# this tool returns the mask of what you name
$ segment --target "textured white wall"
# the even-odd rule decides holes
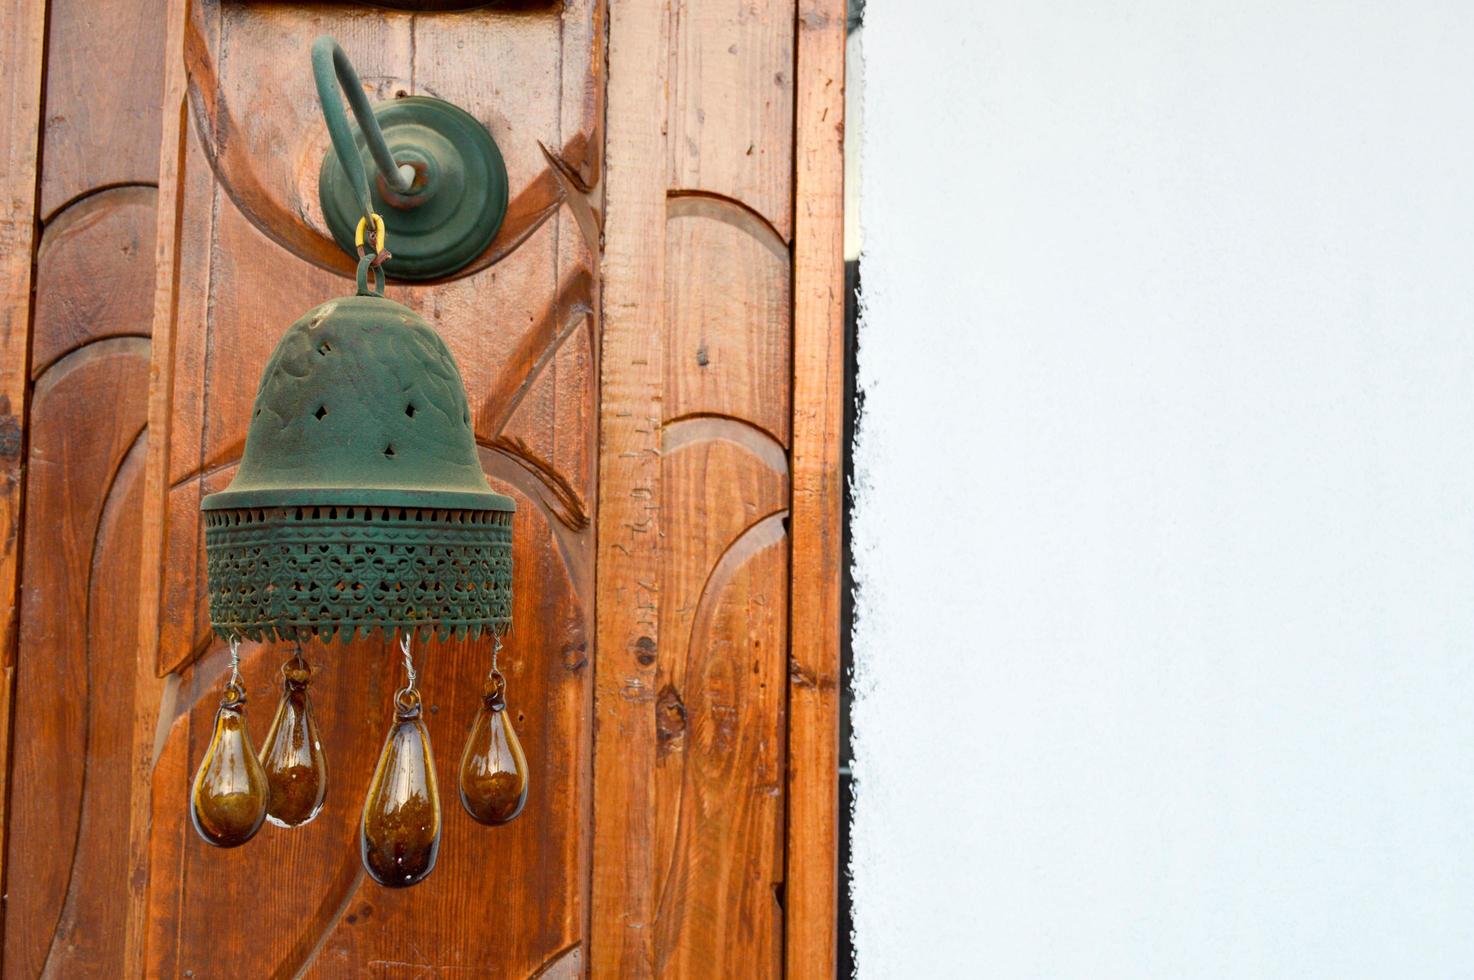
[[[1474,57],[1474,4],[1459,2],[869,0],[865,33],[863,420],[859,445],[856,889],[859,964],[863,977],[1434,977],[1474,972]]]

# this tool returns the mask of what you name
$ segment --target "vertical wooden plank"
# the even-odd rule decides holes
[[[610,4],[606,155],[606,206],[600,406],[600,505],[597,536],[594,813],[591,960],[593,975],[643,977],[654,973],[654,768],[656,744],[655,687],[661,545],[660,426],[662,415],[664,294],[667,84],[670,22],[666,3]]]
[[[136,569],[138,496],[149,340],[136,335],[103,337],[84,342],[39,373],[33,390],[28,443],[19,658],[16,667],[14,742],[7,862],[11,875],[4,935],[4,964],[6,976],[118,976],[124,955],[124,915],[116,897],[127,889],[126,814],[131,788],[128,741],[131,730],[136,597],[132,584],[115,582],[118,571]],[[86,305],[91,282],[56,244],[57,223],[47,226],[37,280],[47,299],[61,299],[36,313],[36,338],[54,336],[68,305]],[[152,189],[124,188],[89,197],[84,204],[113,211],[97,227],[110,231],[133,218],[152,225]],[[147,300],[115,311],[123,322],[147,328]],[[103,259],[121,254],[115,243],[100,249],[83,228],[79,237]],[[149,198],[142,207],[107,200],[138,193]],[[149,248],[132,265],[148,279]]]
[[[791,162],[794,110],[793,45],[793,2],[784,0],[737,3],[732,0],[687,0],[675,4],[671,43],[672,99],[669,108],[669,147],[670,188],[689,189],[741,203],[770,223],[785,240],[791,231],[793,180]]]
[[[3,261],[34,278],[21,295],[3,299],[7,327],[0,359],[6,418],[1,455],[10,468],[25,450],[25,526],[17,527],[13,506],[6,518],[6,695],[26,709],[3,721],[8,767],[4,967],[6,975],[118,975],[123,963],[125,906],[116,899],[128,887],[127,815],[132,783],[127,759],[132,720],[139,492],[141,485],[154,218],[161,24],[150,0],[34,0],[5,5],[0,53],[7,96],[0,109],[8,130]],[[5,480],[7,500],[20,492],[17,471]],[[33,388],[28,397],[21,386],[28,372]]]
[[[39,212],[48,223],[62,208],[99,189],[136,184],[154,185],[157,175],[157,145],[153,137],[159,124],[158,108],[163,62],[159,57],[165,29],[158,0],[50,0],[46,75],[45,118]]]
[[[125,970],[128,977],[144,976],[148,919],[152,798],[151,790],[164,685],[155,669],[158,653],[160,598],[164,569],[161,556],[168,502],[168,471],[180,255],[179,248],[187,123],[185,98],[187,81],[183,55],[184,33],[191,0],[169,0],[166,15],[157,219],[155,249],[152,339],[147,416],[148,434],[142,490],[137,659],[135,665],[133,729],[131,748],[132,786],[129,815],[129,869],[125,931]]]
[[[788,451],[791,376],[791,267],[794,11],[790,2],[691,1],[614,7],[611,25],[601,470],[598,667],[596,705],[593,967],[596,974],[643,976],[777,974],[782,969],[784,772],[788,618]]]
[[[840,607],[844,360],[843,175],[845,8],[844,0],[799,0],[796,60],[794,279],[794,359],[792,477],[791,637],[789,683],[786,973],[793,977],[832,977],[836,970],[839,715],[840,709]]]
[[[44,0],[5,0],[0,35],[0,80],[5,91],[0,103],[0,229],[0,643],[0,664],[3,668],[3,684],[0,688],[0,828],[8,829],[7,813],[12,698],[18,626],[17,582],[22,498],[23,457],[32,298],[33,253],[36,229],[38,147],[41,116],[46,6]],[[4,858],[0,856],[0,883],[5,880]]]

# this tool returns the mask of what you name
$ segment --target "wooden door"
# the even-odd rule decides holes
[[[7,976],[699,976],[832,974],[837,674],[843,4],[825,2],[601,2],[363,5],[137,0],[15,0],[4,71],[20,93],[0,116],[8,143],[6,234],[33,264],[4,256],[8,309],[0,342],[26,369],[0,375],[15,433],[0,516],[13,530],[0,563],[0,586],[18,589],[5,652],[9,725],[4,966]],[[516,628],[501,660],[533,778],[525,814],[502,829],[476,826],[446,793],[441,860],[429,880],[403,892],[376,887],[358,865],[357,818],[398,682],[397,659],[383,640],[307,648],[332,782],[323,815],[296,831],[268,827],[245,848],[211,850],[188,828],[187,789],[207,739],[227,657],[208,629],[199,498],[227,484],[239,459],[257,377],[282,330],[306,308],[351,289],[351,264],[325,234],[314,188],[326,142],[306,53],[319,33],[337,35],[376,100],[431,93],[466,108],[495,134],[512,178],[511,210],[487,254],[448,281],[388,290],[442,333],[465,374],[483,466],[496,489],[515,497]],[[473,712],[489,650],[469,640],[422,650],[420,668],[444,790]],[[243,663],[258,740],[274,706],[281,648],[247,643]],[[128,148],[115,155],[80,152],[89,140]]]

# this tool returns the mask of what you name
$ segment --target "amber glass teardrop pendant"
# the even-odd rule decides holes
[[[479,823],[495,826],[507,823],[519,815],[526,802],[528,791],[527,763],[507,710],[504,696],[505,682],[500,672],[493,670],[488,680],[488,687],[462,754],[459,772],[459,795],[464,809]]]
[[[311,821],[320,811],[325,799],[327,784],[326,762],[307,692],[312,670],[303,658],[299,645],[294,656],[282,666],[283,693],[259,758],[269,785],[268,819],[275,825],[286,827],[302,826]]]
[[[213,736],[194,779],[191,797],[191,817],[194,828],[207,843],[221,847],[234,847],[249,841],[261,827],[267,815],[268,788],[265,774],[251,745],[244,712],[245,696],[241,688],[232,682],[227,688],[215,718]]]
[[[382,749],[367,796],[361,822],[361,856],[365,869],[376,882],[389,887],[405,887],[421,881],[434,869],[441,836],[441,813],[435,769],[428,732],[421,717],[421,704],[418,692],[406,688],[395,696],[396,717]]]

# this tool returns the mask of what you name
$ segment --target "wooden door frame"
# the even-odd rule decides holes
[[[716,155],[711,182],[687,190],[670,160],[688,152],[709,152],[675,131],[691,105],[678,103],[676,67],[688,57],[678,23],[685,6],[657,1],[611,4],[606,109],[606,182],[599,562],[597,611],[599,660],[605,666],[596,679],[595,806],[591,957],[596,973],[659,974],[670,951],[657,937],[658,895],[673,870],[653,867],[648,853],[660,792],[648,775],[660,755],[652,685],[659,685],[655,653],[668,643],[657,631],[663,581],[659,540],[671,493],[661,487],[661,423],[667,370],[659,326],[664,321],[667,203],[672,194],[706,194],[768,221],[768,230],[783,238],[785,223],[761,212],[762,183],[731,179]],[[792,133],[756,135],[790,140],[792,215],[786,245],[790,259],[791,371],[788,466],[789,594],[786,687],[785,801],[781,864],[782,971],[792,977],[834,977],[837,967],[838,813],[844,397],[843,131],[847,10],[844,0],[800,0],[793,6],[792,51],[792,78]],[[757,40],[732,21],[702,26],[731,34],[704,50],[734,54]],[[721,94],[737,102],[760,103],[770,78],[755,71]]]
[[[847,10],[843,0],[799,0],[796,52],[793,419],[791,461],[791,575],[786,902],[786,974],[792,977],[835,976],[837,965],[838,851],[840,814],[838,810],[839,726],[843,681],[840,658],[845,365],[844,336],[844,107]]]
[[[34,311],[33,278],[38,225],[38,186],[45,50],[46,8],[33,0],[9,0],[4,5],[6,29],[0,37],[0,66],[10,97],[0,101],[0,299],[0,639],[0,782],[0,832],[7,826],[11,718],[19,627],[19,572],[27,414],[31,325]],[[0,846],[0,886],[5,882],[4,849]]]

